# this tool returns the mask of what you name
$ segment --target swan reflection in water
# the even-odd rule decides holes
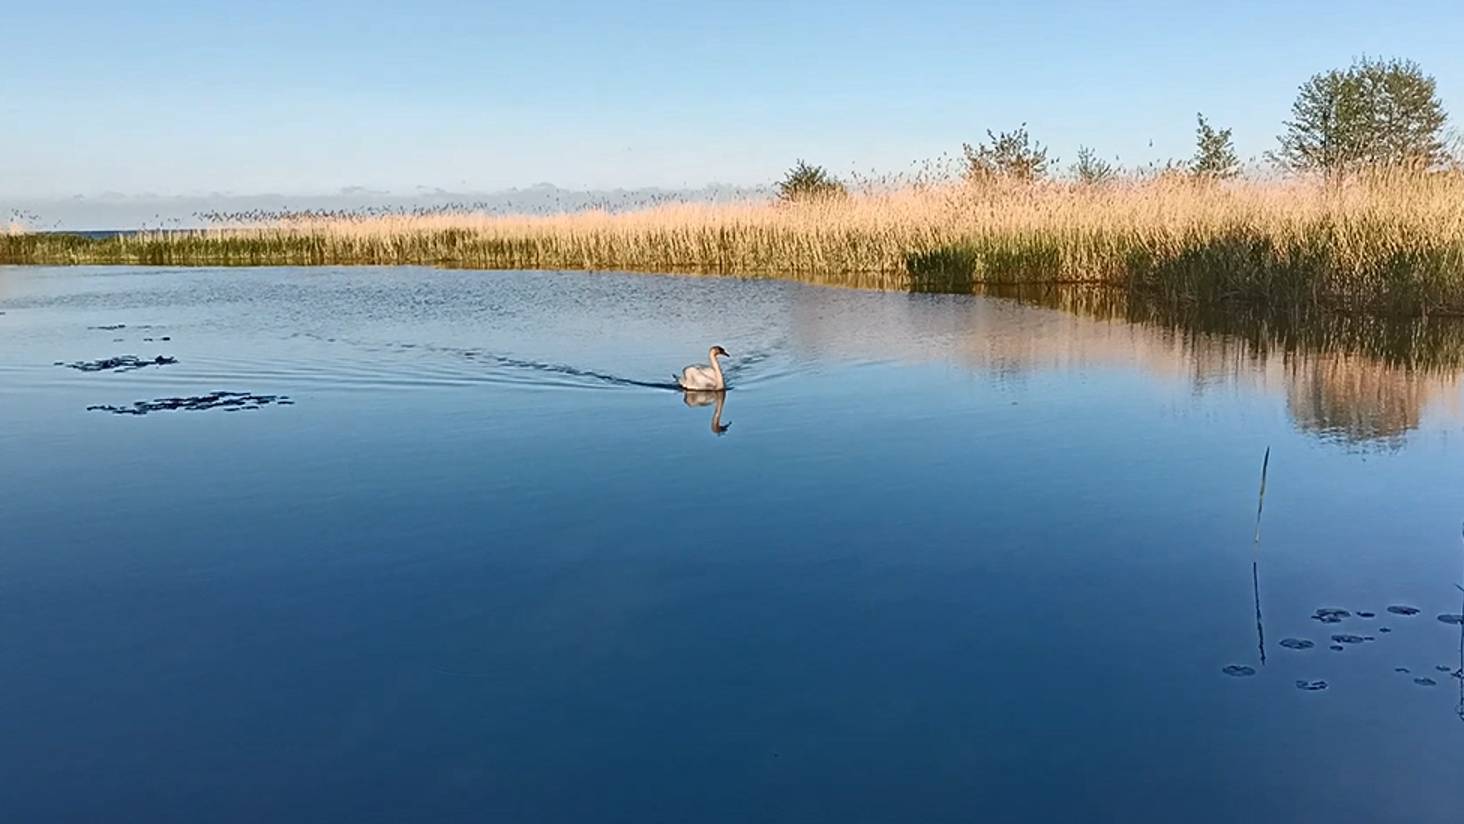
[[[719,436],[727,432],[730,427],[730,422],[723,424],[721,418],[723,412],[726,394],[725,390],[718,391],[696,390],[686,390],[683,394],[683,402],[689,407],[704,407],[710,405],[714,406],[710,424],[713,434]]]

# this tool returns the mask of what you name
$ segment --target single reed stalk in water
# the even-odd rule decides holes
[[[1262,667],[1266,664],[1266,655],[1262,614],[1259,593],[1258,559],[1253,559],[1252,569],[1253,575],[1253,591],[1256,625],[1258,640],[1259,662]]]
[[[1258,553],[1259,548],[1261,521],[1263,511],[1269,460],[1269,447],[1267,447],[1263,459],[1263,466],[1260,483],[1258,501],[1258,505],[1255,528],[1253,538],[1253,546]]]
[[[1269,447],[1267,447],[1263,460],[1256,521],[1253,539],[1253,560],[1252,564],[1253,594],[1260,664],[1264,667],[1266,660],[1262,612],[1259,591],[1259,574],[1258,570],[1260,533],[1261,518],[1263,509],[1269,460]]]
[[[950,182],[872,185],[847,197],[799,203],[670,204],[626,212],[590,211],[546,216],[430,213],[410,215],[287,215],[245,219],[204,230],[91,239],[57,234],[0,233],[0,263],[210,265],[425,264],[475,268],[520,268],[686,272],[786,277],[820,283],[922,291],[965,291],[991,284],[1086,283],[1122,287],[1188,303],[1245,303],[1273,306],[1319,306],[1348,312],[1390,314],[1464,313],[1464,172],[1391,172],[1334,181],[1309,180],[1204,182],[1172,175],[1093,185],[1056,182],[1030,184]]]

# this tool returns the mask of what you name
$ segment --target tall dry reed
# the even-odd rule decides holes
[[[289,216],[268,223],[229,225],[191,232],[149,233],[95,240],[63,235],[0,235],[0,263],[139,263],[165,265],[427,264],[476,268],[527,268],[696,272],[783,277],[867,287],[961,292],[987,284],[1088,283],[1127,287],[1181,301],[1317,305],[1352,311],[1413,314],[1464,312],[1464,176],[1457,174],[1376,174],[1340,182],[1295,180],[1207,183],[1176,176],[1085,186],[1068,183],[976,186],[950,182],[865,189],[850,196],[811,203],[669,204],[632,212],[585,212],[548,216],[461,214],[342,217]]]

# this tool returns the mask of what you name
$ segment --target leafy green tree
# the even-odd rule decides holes
[[[967,178],[973,180],[1005,179],[1026,182],[1042,179],[1047,175],[1050,162],[1046,148],[1031,139],[1024,123],[1014,131],[995,134],[988,130],[989,143],[982,143],[975,147],[968,144],[963,144]]]
[[[1092,186],[1100,186],[1113,180],[1118,174],[1117,168],[1112,164],[1104,160],[1092,149],[1086,146],[1079,146],[1077,153],[1077,158],[1071,169],[1072,176],[1081,184]]]
[[[1196,151],[1189,165],[1190,172],[1196,177],[1206,179],[1226,179],[1235,177],[1239,172],[1240,166],[1232,141],[1232,129],[1216,129],[1210,125],[1202,114],[1197,114]]]
[[[1406,165],[1435,166],[1447,159],[1443,135],[1447,117],[1436,92],[1436,81],[1411,61],[1362,58],[1345,70],[1333,70],[1313,76],[1300,87],[1278,149],[1270,157],[1291,171],[1337,174],[1365,167]]]
[[[825,200],[843,197],[848,193],[843,183],[821,166],[812,165],[800,159],[795,164],[776,185],[779,199],[786,202],[801,202]]]

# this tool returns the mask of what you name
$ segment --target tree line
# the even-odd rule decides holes
[[[1444,134],[1447,117],[1437,93],[1435,79],[1409,60],[1360,58],[1347,67],[1316,74],[1301,85],[1275,149],[1264,155],[1269,162],[1286,172],[1334,177],[1380,167],[1436,168],[1450,160]],[[1059,162],[1022,125],[1008,132],[987,132],[987,142],[962,145],[962,174],[971,181],[1036,181],[1050,177]],[[1229,128],[1218,128],[1198,113],[1194,154],[1187,161],[1167,163],[1160,172],[1185,174],[1204,181],[1234,178],[1242,171]],[[776,186],[782,200],[826,199],[846,195],[845,185],[823,167],[800,160]],[[1074,181],[1088,185],[1101,185],[1116,178],[1122,170],[1087,146],[1080,146],[1068,171]]]

